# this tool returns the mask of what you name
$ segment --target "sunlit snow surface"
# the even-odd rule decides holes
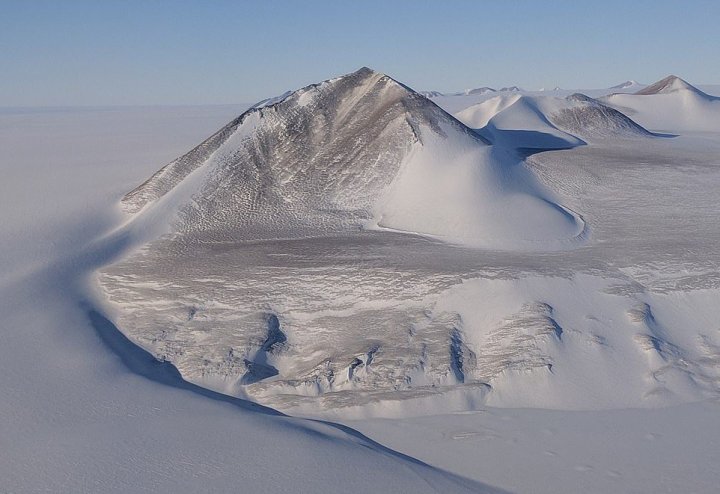
[[[241,117],[197,149],[163,169],[124,199],[125,209],[135,214],[125,229],[151,242],[120,262],[104,269],[99,280],[115,308],[114,319],[127,336],[160,359],[172,362],[190,382],[296,413],[350,416],[411,414],[474,408],[483,405],[584,409],[660,406],[715,397],[720,389],[720,306],[712,302],[720,296],[718,200],[720,142],[714,134],[653,135],[620,113],[581,95],[561,100],[512,96],[487,121],[502,119],[505,129],[547,134],[540,122],[579,141],[574,149],[540,152],[514,149],[511,139],[491,146],[424,98],[380,74],[366,70],[299,91]]]

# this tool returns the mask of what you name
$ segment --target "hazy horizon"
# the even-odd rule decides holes
[[[62,2],[6,0],[0,22],[0,46],[6,54],[0,62],[4,77],[0,85],[0,107],[247,104],[366,66],[388,74],[416,89],[452,92],[480,86],[500,87],[516,85],[529,90],[563,88],[604,88],[632,79],[649,84],[673,73],[695,84],[719,84],[717,69],[707,64],[720,40],[713,21],[720,16],[720,5],[714,2],[604,2],[601,7],[565,4],[452,2],[440,5],[428,2],[365,2],[360,5],[318,1],[305,5],[284,1],[256,3],[213,2],[211,9],[205,2],[93,2],[82,0]]]

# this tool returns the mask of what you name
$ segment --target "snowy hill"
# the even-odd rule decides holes
[[[0,335],[0,387],[7,397],[0,404],[0,433],[3,443],[0,464],[3,492],[196,493],[200,492],[325,493],[368,490],[375,492],[500,492],[448,473],[390,449],[349,428],[335,424],[291,418],[249,402],[214,393],[185,382],[169,362],[159,362],[127,339],[98,313],[105,304],[94,282],[105,248],[117,246],[114,242],[96,242],[118,225],[117,201],[128,185],[155,171],[157,160],[169,160],[236,115],[242,107],[156,107],[52,109],[0,114],[0,145],[13,159],[0,162],[4,180],[0,185],[2,255],[0,259]]]
[[[648,137],[652,135],[651,133],[622,113],[598,101],[583,94],[576,93],[564,98],[568,105],[550,113],[550,118],[555,125],[568,132],[581,137],[586,140],[601,137],[623,138]]]
[[[470,94],[466,91],[453,93],[438,94],[433,96],[433,101],[451,114],[455,114],[474,105],[481,103],[493,97],[511,94],[535,97],[536,96],[552,96],[562,98],[578,93],[597,99],[601,97],[616,93],[633,93],[646,86],[631,80],[611,88],[578,88],[570,89],[557,86],[551,89],[547,88],[543,88],[538,90],[526,90],[518,87],[508,88],[501,88],[506,91],[499,90],[480,92]],[[508,89],[516,89],[509,92]]]
[[[680,78],[676,76],[671,75],[632,94],[612,94],[603,98],[603,102],[627,114],[647,128],[660,131],[677,133],[694,132],[720,132],[720,98],[709,95]]]
[[[491,142],[509,147],[536,149],[560,149],[569,148],[584,144],[588,140],[611,137],[616,138],[646,136],[651,134],[621,113],[593,99],[581,94],[574,94],[565,98],[513,94],[496,97],[470,107],[458,113],[457,118],[469,126],[476,129]]]

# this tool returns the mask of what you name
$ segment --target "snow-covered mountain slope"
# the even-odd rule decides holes
[[[652,130],[675,133],[698,132],[720,132],[720,98],[708,95],[680,78],[671,75],[633,94],[612,94],[603,98],[603,102],[625,113],[645,127]]]
[[[189,154],[173,162],[123,200],[133,215],[117,236],[151,232],[148,245],[101,272],[100,282],[116,310],[111,314],[121,330],[156,357],[173,363],[187,380],[215,390],[299,413],[403,414],[477,407],[482,404],[576,409],[663,405],[718,396],[716,306],[707,302],[717,296],[717,202],[712,199],[718,180],[715,140],[653,139],[623,115],[583,96],[540,99],[518,95],[477,116],[521,130],[579,133],[590,145],[532,155],[525,164],[506,145],[488,145],[470,129],[421,96],[388,77],[365,70],[290,94],[279,102],[249,111]],[[557,193],[592,228],[579,248],[547,252],[552,239],[570,238],[581,222],[553,199]],[[155,226],[162,224],[171,235],[160,236]],[[477,249],[491,238],[495,249]]]
[[[354,366],[354,379],[378,379],[381,367],[412,358],[401,348],[392,353],[393,342],[416,342],[420,362],[433,362],[417,343],[427,331],[435,334],[433,347],[452,348],[436,326],[409,325],[381,313],[401,313],[415,302],[432,269],[449,284],[479,279],[464,288],[464,307],[479,306],[464,317],[461,331],[474,358],[463,359],[463,370],[470,381],[480,361],[488,373],[488,354],[513,365],[483,385],[488,399],[541,406],[565,391],[564,401],[583,411],[496,408],[458,399],[463,386],[435,401],[436,409],[475,408],[476,412],[407,418],[433,410],[425,400],[395,407],[398,397],[416,388],[401,379],[377,412],[405,415],[399,420],[378,419],[348,424],[384,445],[443,469],[516,492],[611,492],[716,492],[719,481],[718,400],[653,410],[595,410],[622,399],[621,406],[656,406],[679,400],[672,392],[711,386],[708,372],[718,368],[719,252],[717,138],[684,136],[673,139],[643,139],[613,146],[611,142],[533,155],[530,166],[593,224],[593,233],[582,249],[556,254],[517,254],[459,249],[436,243],[404,243],[410,236],[382,235],[377,243],[326,239],[207,245],[206,255],[186,253],[175,261],[147,251],[143,261],[115,267],[127,277],[113,317],[127,333],[137,320],[156,333],[156,346],[172,338],[187,353],[176,360],[196,358],[194,371],[217,384],[231,348],[237,351],[253,299],[275,308],[289,337],[280,358],[292,360],[296,335],[306,332],[307,349],[335,370],[351,319],[359,326],[357,339],[370,329],[366,349],[382,343],[368,366]],[[170,368],[137,351],[128,355],[108,348],[88,320],[85,305],[95,292],[84,282],[102,259],[87,255],[86,247],[119,221],[115,202],[136,183],[238,114],[239,108],[156,108],[0,113],[0,143],[7,159],[1,160],[0,285],[0,390],[1,473],[3,490],[11,492],[297,492],[454,492],[486,490],[389,450],[350,431],[315,422],[264,414],[197,392],[152,381],[125,366],[124,361],[140,354],[146,367]],[[361,392],[344,390],[305,399],[337,403],[336,416],[341,418]],[[501,309],[514,283],[519,302],[537,299],[553,308],[531,305],[509,323],[516,305]],[[510,336],[504,350],[501,336],[488,346],[472,344],[497,327]],[[606,276],[618,277],[618,283],[593,295],[587,282]],[[680,383],[668,377],[686,372],[693,378]],[[517,368],[522,354],[537,367]],[[639,302],[630,315],[622,307],[634,298]],[[563,329],[558,341],[549,318]],[[491,321],[477,323],[489,307]],[[374,292],[385,275],[386,290]],[[192,304],[200,310],[187,322]],[[535,281],[520,281],[534,270]],[[597,276],[572,278],[577,271]],[[572,372],[588,367],[576,380]],[[346,382],[341,371],[333,381]],[[523,386],[524,377],[538,385]]]
[[[567,105],[549,114],[549,117],[555,125],[567,131],[580,136],[587,140],[595,138],[623,138],[650,137],[652,134],[644,128],[622,113],[594,99],[580,93],[576,93],[565,98]]]
[[[583,248],[555,253],[502,252],[460,248],[403,234],[364,231],[303,239],[232,242],[194,240],[185,236],[157,241],[122,262],[102,269],[101,284],[117,309],[112,315],[128,336],[158,357],[173,362],[186,379],[216,390],[301,413],[374,414],[407,414],[475,408],[481,405],[584,409],[660,406],[719,395],[720,383],[717,367],[720,343],[717,327],[720,259],[714,246],[720,234],[715,218],[719,212],[714,190],[720,182],[713,141],[641,138],[616,140],[532,156],[532,165],[546,181],[564,192],[593,228]]]
[[[513,154],[490,148],[478,135],[425,98],[387,76],[363,68],[357,72],[288,94],[279,101],[250,109],[186,155],[170,163],[122,199],[126,210],[140,215],[139,223],[170,221],[170,230],[219,240],[284,237],[371,228],[417,233],[464,245],[511,249],[555,248],[569,246],[583,232],[584,224],[577,216],[554,204],[552,195],[541,186]]]
[[[130,185],[153,171],[158,160],[168,160],[235,115],[240,107],[205,107],[83,108],[0,112],[0,146],[8,159],[0,159],[0,208],[3,212],[0,231],[3,247],[0,254],[0,389],[4,395],[0,403],[0,491],[9,492],[195,493],[199,492],[328,493],[369,490],[376,492],[483,492],[486,488],[392,451],[346,427],[287,417],[251,403],[215,394],[184,382],[170,364],[158,362],[131,343],[97,313],[104,304],[92,281],[94,271],[109,252],[122,247],[123,242],[95,242],[120,221],[116,202]]]
[[[458,244],[469,247],[490,247],[521,251],[571,247],[581,240],[586,226],[579,216],[553,202],[553,195],[540,184],[514,153],[487,145],[477,134],[425,98],[381,73],[364,70],[292,93],[273,104],[254,107],[186,155],[174,161],[123,198],[124,208],[133,214],[124,231],[147,240],[168,231],[137,254],[104,273],[103,285],[118,303],[138,287],[135,262],[152,262],[153,286],[168,273],[181,279],[184,266],[194,271],[195,286],[204,290],[204,282],[221,279],[210,273],[228,247],[227,271],[256,265],[236,258],[254,251],[246,245],[298,247],[300,256],[327,243],[372,249],[395,244],[424,252],[425,246]],[[290,394],[296,400],[330,391],[355,391],[360,402],[379,399],[412,381],[407,397],[435,394],[439,387],[465,381],[462,361],[465,348],[457,313],[427,314],[422,304],[395,312],[379,300],[392,300],[398,273],[380,271],[374,284],[350,271],[344,280],[359,284],[358,300],[341,294],[352,287],[330,275],[330,284],[300,275],[291,282],[312,298],[298,305],[290,297],[280,304],[300,310],[295,324],[263,286],[247,287],[238,315],[211,315],[212,336],[199,346],[195,338],[207,322],[206,304],[191,302],[180,311],[186,327],[179,331],[166,325],[158,335],[157,318],[147,318],[144,310],[121,313],[121,326],[137,342],[160,358],[172,361],[188,379],[234,395],[248,395],[268,403],[279,394]],[[332,329],[343,309],[328,307],[304,316],[300,313],[332,294],[333,300],[353,304],[366,298],[359,315],[343,318],[341,332]],[[417,295],[447,286],[441,271],[429,281],[418,278]],[[236,330],[231,349],[219,347],[216,338],[226,339],[224,320]],[[474,400],[483,395],[487,386],[479,381],[467,383]],[[293,331],[293,327],[308,316],[319,331]],[[320,352],[315,348],[320,334],[335,345]],[[407,327],[422,326],[422,334],[408,341]],[[274,279],[275,290],[287,297],[283,281]],[[233,300],[238,293],[226,286],[225,294]],[[251,283],[254,275],[231,275]],[[378,320],[371,330],[364,321],[369,317]],[[203,265],[185,261],[188,254]],[[161,318],[169,314],[156,307]],[[467,392],[457,398],[465,404]]]
[[[506,147],[540,149],[561,149],[574,147],[599,138],[647,137],[651,134],[621,113],[593,99],[581,94],[574,94],[564,98],[558,98],[546,96],[528,96],[513,94],[495,97],[457,113],[456,117],[492,142]]]
[[[559,149],[568,148],[584,144],[584,141],[561,130],[551,123],[540,107],[537,99],[517,94],[513,94],[509,96],[494,98],[474,107],[470,107],[457,115],[458,119],[477,128],[479,133],[495,144],[507,147],[516,148],[545,149]]]

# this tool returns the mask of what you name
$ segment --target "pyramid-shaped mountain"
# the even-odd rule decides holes
[[[348,75],[312,85],[252,107],[193,150],[164,167],[121,200],[125,210],[149,221],[164,223],[175,233],[199,235],[206,241],[304,236],[359,229],[384,229],[418,234],[475,247],[521,249],[554,247],[572,242],[584,229],[580,218],[552,202],[551,196],[525,167],[517,166],[519,159],[491,146],[484,139],[423,96],[386,75],[364,68]]]
[[[680,91],[688,91],[707,98],[713,98],[697,88],[681,78],[674,75],[670,75],[657,82],[642,89],[634,93],[637,95],[645,95],[668,94]]]

